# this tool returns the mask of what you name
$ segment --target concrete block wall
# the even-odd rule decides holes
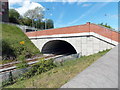
[[[65,38],[67,37],[63,38],[47,38],[41,39],[43,38],[39,39],[31,39],[31,40],[35,45],[38,49],[39,47],[40,52],[41,51],[44,45],[50,41],[57,40],[61,40],[65,41],[69,43],[74,47],[77,52],[78,53],[82,53],[82,55],[90,55],[95,53],[99,53],[97,52],[112,48],[115,46],[111,44],[99,39],[100,38],[97,38],[93,36],[88,36],[90,37],[84,36],[79,36],[81,37],[77,37]]]

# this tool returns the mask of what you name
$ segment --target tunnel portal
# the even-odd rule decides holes
[[[43,47],[41,51],[43,54],[50,54],[61,55],[66,54],[64,55],[75,54],[77,53],[73,46],[69,43],[65,41],[61,40],[52,40],[54,41],[50,41],[46,43]]]

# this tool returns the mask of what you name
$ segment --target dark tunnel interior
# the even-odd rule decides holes
[[[58,40],[52,40],[54,41],[50,41],[46,43],[43,47],[41,52],[44,54],[50,54],[61,55],[65,55],[63,54],[67,55],[72,54],[76,54],[77,53],[73,46],[67,42],[66,41]]]

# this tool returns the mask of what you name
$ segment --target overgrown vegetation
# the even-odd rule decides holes
[[[32,66],[32,68],[30,68],[30,70],[26,73],[24,75],[25,80],[27,77],[27,79],[35,75],[37,75],[50,70],[55,67],[57,66],[54,64],[52,59],[48,60],[43,60],[45,59],[41,60],[37,63]]]
[[[29,58],[37,54],[40,54],[39,50],[34,46],[34,45],[22,31],[22,30],[15,26],[14,25],[2,24],[2,54],[3,58],[1,59],[6,60],[10,60],[8,61],[15,60],[13,61],[18,60],[19,60],[20,55],[23,55],[24,53],[25,58]],[[21,41],[25,42],[23,43],[25,44],[20,44]]]
[[[13,78],[12,72],[10,71],[9,75],[9,79],[3,82],[2,85],[4,86],[12,84],[19,81],[28,79],[34,76],[35,75],[42,74],[40,73],[46,72],[54,68],[55,67],[57,66],[54,64],[52,59],[48,60],[41,59],[38,63],[34,64],[33,65],[29,67],[28,71],[25,72],[27,73],[22,74],[22,77],[21,75],[16,79],[17,78]],[[20,70],[22,68],[26,68],[23,63],[21,64],[20,62],[20,65],[24,65],[22,66],[21,66]]]
[[[25,61],[25,56],[24,55],[20,55],[18,58],[18,60],[21,62],[16,65],[18,69],[26,68],[30,65],[28,65],[26,59]]]
[[[59,88],[66,83],[72,78],[89,66],[98,59],[109,51],[110,50],[105,50],[107,51],[103,51],[93,55],[87,56],[83,56],[80,58],[75,60],[67,61],[61,65],[56,67],[57,66],[53,64],[53,61],[42,61],[37,64],[38,65],[33,65],[33,68],[28,72],[29,73],[24,75],[29,77],[25,77],[30,79],[25,79],[24,81],[23,78],[21,82],[21,80],[12,85],[5,87],[8,88]],[[49,72],[46,72],[47,71]],[[44,72],[46,73],[43,73]]]

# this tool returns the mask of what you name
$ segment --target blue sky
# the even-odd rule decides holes
[[[101,3],[100,2],[94,3],[96,2],[88,2],[80,4],[76,3],[72,3],[72,4],[67,3],[63,4],[62,2],[56,2],[52,3],[48,2],[50,3],[41,3],[43,6],[49,8],[49,10],[45,12],[45,17],[48,18],[52,19],[55,23],[55,27],[63,27],[76,25],[83,24],[87,22],[98,23],[96,24],[101,23],[108,23],[109,26],[110,24],[113,28],[117,28],[118,27],[117,23],[118,25],[118,3],[113,2],[109,3],[105,2]]]
[[[31,9],[32,8],[35,6],[40,6],[45,8],[49,8],[49,10],[46,10],[45,13],[45,18],[48,18],[53,20],[54,22],[55,28],[71,26],[85,24],[86,22],[90,22],[98,24],[99,23],[106,23],[116,29],[118,29],[118,3],[116,2],[78,2],[80,3],[76,2],[71,3],[67,2],[65,3],[63,2],[37,2],[33,3],[33,6],[31,5]],[[20,12],[21,13],[22,13],[22,9],[26,10],[25,9],[25,7],[22,3],[18,3],[20,4],[12,4],[11,3],[10,8],[14,8]],[[23,4],[27,4],[32,2],[28,2],[30,1],[28,0],[29,1]],[[20,7],[24,7],[22,8]]]

